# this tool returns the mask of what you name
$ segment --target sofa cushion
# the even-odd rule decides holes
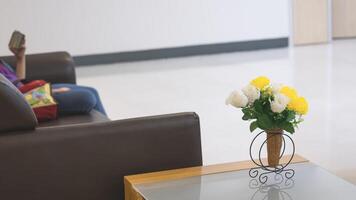
[[[45,127],[54,127],[72,125],[90,123],[101,122],[110,121],[110,119],[106,116],[99,112],[95,110],[92,110],[89,114],[75,115],[61,116],[56,120],[54,120],[46,122],[41,122],[38,126],[38,128]]]
[[[37,124],[37,120],[35,115],[31,107],[27,102],[20,91],[8,80],[0,73],[0,113],[1,111],[0,118],[0,133],[4,132],[13,131],[26,130],[30,130],[35,128]]]

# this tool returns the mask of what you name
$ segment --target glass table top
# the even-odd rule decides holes
[[[295,170],[295,175],[292,179],[288,179],[270,175],[268,182],[262,185],[255,179],[250,178],[248,174],[249,170],[245,170],[221,173],[187,178],[183,179],[153,183],[136,185],[135,188],[146,200],[218,200],[222,199],[245,200],[337,200],[356,199],[356,186],[309,162],[292,164],[288,167]]]

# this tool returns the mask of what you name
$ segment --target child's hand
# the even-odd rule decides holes
[[[21,59],[24,58],[26,49],[25,42],[25,41],[24,39],[20,47],[18,48],[10,48],[9,46],[10,51],[14,54],[17,59]]]
[[[70,91],[70,88],[65,87],[61,87],[63,88],[52,89],[52,93],[62,93]]]

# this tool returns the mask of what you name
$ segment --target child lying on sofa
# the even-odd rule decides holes
[[[93,88],[90,87],[80,86],[73,84],[52,84],[52,93],[54,98],[58,104],[58,111],[59,115],[82,114],[89,113],[93,109],[98,111],[105,115],[106,113],[99,96],[97,91]],[[4,61],[0,60],[0,74],[2,74],[17,87],[23,86],[21,80],[25,80],[26,63],[25,50],[26,52],[25,39],[23,39],[20,44],[17,48],[9,45],[9,49],[14,55],[16,59],[16,64],[15,69]]]

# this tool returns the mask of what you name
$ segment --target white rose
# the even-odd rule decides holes
[[[277,83],[273,83],[272,85],[271,83],[270,89],[271,87],[272,94],[276,94],[279,93],[280,89],[282,88],[282,84]]]
[[[246,86],[242,89],[243,93],[247,96],[248,100],[248,101],[250,104],[254,103],[254,101],[260,98],[260,91],[254,86],[250,84]]]
[[[242,92],[238,91],[233,91],[226,100],[226,105],[231,105],[237,108],[245,107],[247,105],[248,101],[248,99]]]
[[[271,103],[271,110],[275,113],[279,113],[283,112],[286,108],[288,103],[289,103],[290,99],[286,96],[282,94],[278,93],[274,95],[274,99]]]

